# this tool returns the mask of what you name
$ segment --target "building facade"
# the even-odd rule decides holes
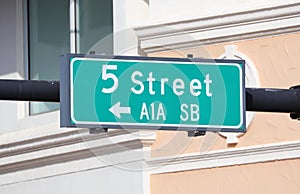
[[[143,193],[147,194],[178,193],[299,193],[300,177],[300,122],[291,120],[288,113],[263,113],[247,112],[247,132],[242,134],[234,133],[217,133],[207,132],[205,136],[189,137],[185,131],[168,131],[109,129],[107,133],[100,130],[60,128],[59,111],[59,103],[0,101],[0,193]],[[279,88],[288,88],[299,84],[300,66],[298,62],[300,58],[300,0],[258,0],[246,2],[238,0],[215,1],[175,0],[59,0],[55,1],[27,0],[0,0],[0,79],[24,79],[59,80],[59,56],[68,53],[150,56],[155,57],[186,57],[189,53],[196,57],[215,59],[243,59],[246,63],[246,87]]]

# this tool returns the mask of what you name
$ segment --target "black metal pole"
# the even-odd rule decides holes
[[[300,113],[300,87],[295,87],[291,89],[281,89],[259,88],[246,88],[246,111],[267,112],[297,113]],[[0,80],[0,100],[32,101],[55,102],[60,102],[59,94],[60,86],[59,81],[47,81],[25,80]]]
[[[291,89],[281,89],[259,88],[246,88],[246,110],[248,111],[265,112],[272,112],[293,113],[300,112],[300,90],[299,88]]]
[[[60,102],[59,95],[59,81],[47,81],[27,80],[0,80],[0,100],[4,100],[25,101],[32,101],[53,102]]]

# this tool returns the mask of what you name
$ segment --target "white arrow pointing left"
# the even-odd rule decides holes
[[[122,107],[120,106],[120,102],[118,102],[110,108],[109,111],[113,113],[116,117],[121,118],[121,114],[130,114],[131,112],[131,107]]]

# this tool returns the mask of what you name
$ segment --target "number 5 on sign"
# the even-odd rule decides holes
[[[117,65],[103,65],[102,68],[102,79],[105,80],[112,79],[114,83],[112,87],[108,88],[103,88],[102,91],[104,93],[113,93],[118,87],[118,78],[112,73],[107,73],[107,70],[117,70]]]

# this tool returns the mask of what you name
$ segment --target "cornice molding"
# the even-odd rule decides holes
[[[300,28],[300,3],[254,10],[239,12],[211,17],[194,19],[156,25],[138,27],[134,28],[139,39],[139,45],[140,51],[147,54],[151,53],[167,51],[179,49],[198,47],[202,45],[208,45],[226,42],[244,40],[290,33],[299,32]]]
[[[19,171],[37,168],[45,166],[85,159],[92,157],[97,157],[112,154],[116,154],[140,149],[151,146],[155,139],[155,133],[144,135],[142,131],[129,131],[122,129],[111,129],[106,133],[90,134],[88,129],[81,129],[79,130],[71,130],[68,132],[65,131],[60,133],[59,130],[54,130],[58,133],[50,134],[40,134],[38,137],[20,140],[17,139],[8,143],[4,144],[0,146],[0,173],[1,175],[14,172]]]
[[[174,157],[166,157],[154,158],[147,161],[148,166],[151,170],[151,174],[156,174],[176,172],[191,170],[203,169],[221,167],[239,165],[256,163],[261,162],[268,162],[280,160],[293,159],[300,159],[300,141],[295,141],[291,142],[268,144],[258,146],[254,146],[228,149],[224,150],[212,151],[205,153],[196,153],[181,155]]]
[[[152,158],[131,152],[135,149],[143,148],[143,144],[138,140],[134,140],[121,143],[121,146],[126,149],[120,151],[120,143],[113,146],[100,146],[95,148],[94,153],[87,149],[80,149],[70,152],[67,146],[63,146],[66,153],[54,154],[52,153],[59,150],[54,150],[47,156],[41,156],[41,152],[34,153],[35,156],[40,156],[27,161],[21,154],[20,156],[24,161],[12,162],[0,166],[0,185],[7,185],[27,181],[73,173],[102,168],[114,166],[122,166],[135,165],[135,163],[145,162],[142,172],[147,174],[147,176],[155,174],[179,172],[191,170],[195,170],[221,167],[242,165],[263,162],[270,162],[274,161],[300,158],[300,141],[295,141],[269,144],[213,151],[202,153],[193,153],[174,156],[158,157]],[[102,159],[93,156],[95,152],[101,155],[111,153]],[[114,164],[109,162],[122,158]],[[112,153],[111,150],[119,150],[115,153]],[[145,141],[147,142],[151,139]]]

